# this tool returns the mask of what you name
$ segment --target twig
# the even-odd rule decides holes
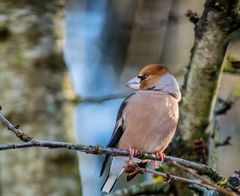
[[[207,188],[208,189],[220,192],[224,194],[225,195],[232,196],[236,196],[236,194],[230,191],[228,191],[219,187],[214,184],[209,183],[209,182],[202,177],[200,176],[202,178],[195,180],[197,179],[190,179],[178,176],[167,174],[169,173],[165,173],[157,171],[152,170],[148,168],[143,168],[137,167],[136,169],[140,172],[145,173],[149,173],[154,175],[163,177],[164,178],[168,181],[178,181],[186,184],[195,185]],[[177,166],[180,164],[174,163],[174,165],[187,172],[187,167],[186,169],[181,167],[182,166]],[[195,177],[199,178],[199,177],[196,173]],[[191,174],[193,175],[192,172]],[[126,193],[126,190],[125,191]]]
[[[171,181],[178,181],[182,182],[186,184],[193,184],[205,187],[212,190],[216,190],[216,188],[210,185],[202,183],[200,180],[194,180],[178,176],[172,175],[157,171],[152,170],[147,168],[145,169],[140,168],[139,170],[142,172],[150,173],[158,176],[162,176],[162,177],[167,179]]]
[[[188,168],[196,170],[199,174],[208,176],[214,182],[218,182],[224,180],[225,178],[219,174],[212,168],[204,164],[198,163],[197,163],[183,159],[175,157],[167,156],[166,156],[164,161],[168,162],[169,161],[174,161],[181,164],[182,165]]]
[[[24,133],[19,127],[20,126],[15,126],[10,122],[0,113],[0,120],[8,129],[9,130],[13,132],[21,141],[25,142],[29,141],[33,139],[32,137]]]
[[[148,168],[143,168],[137,167],[135,169],[142,173],[148,173],[165,178],[168,182],[174,181],[178,181],[186,184],[199,186],[202,187],[206,188],[206,190],[212,190],[217,191],[229,196],[234,196],[236,195],[231,193],[233,192],[228,192],[227,190],[223,190],[218,187],[215,186],[217,185],[212,184],[208,184],[204,183],[201,179],[190,179],[178,176],[172,175],[170,175],[170,174],[152,170]],[[116,195],[137,195],[146,193],[146,187],[148,191],[150,190],[151,192],[147,192],[148,194],[150,193],[157,194],[155,193],[160,193],[161,190],[163,190],[163,185],[165,184],[160,184],[162,186],[155,186],[159,184],[143,184],[139,187],[138,185],[136,186],[130,187],[130,189],[125,189],[117,191],[112,195],[118,196]],[[154,186],[154,188],[150,187],[153,186]],[[142,187],[143,185],[144,189]]]
[[[214,188],[214,189],[211,190],[215,190],[226,195],[233,196],[238,196],[235,193],[229,190],[227,190],[218,186],[215,184],[211,182],[202,176],[196,173],[190,169],[185,167],[182,165],[176,162],[171,162],[171,164],[178,168],[179,168],[184,171],[190,174],[196,178],[200,180],[201,183]]]

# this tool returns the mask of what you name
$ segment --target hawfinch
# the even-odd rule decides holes
[[[127,86],[135,90],[137,90],[125,99],[121,105],[118,112],[116,123],[112,136],[107,146],[108,147],[116,147],[124,149],[128,148],[131,149],[137,149],[142,151],[155,153],[161,157],[164,157],[163,152],[170,142],[175,132],[178,120],[178,103],[181,99],[181,95],[178,84],[174,76],[168,72],[166,68],[158,64],[149,64],[140,71],[139,75],[128,81]],[[101,190],[104,192],[109,193],[113,188],[117,179],[123,171],[128,158],[126,157],[112,157],[107,154],[101,170],[100,177],[103,173],[110,158],[111,162],[110,170]],[[130,176],[128,180],[132,179]]]

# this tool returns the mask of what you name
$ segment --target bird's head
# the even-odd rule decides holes
[[[135,90],[157,90],[167,92],[171,94],[172,94],[180,99],[181,95],[178,84],[174,76],[168,72],[167,68],[159,64],[151,64],[144,67],[137,76],[127,82],[126,86]]]
[[[141,89],[144,90],[149,89],[153,89],[158,83],[160,78],[167,73],[168,73],[167,69],[159,64],[151,64],[144,67],[137,76],[132,79],[128,81],[127,86],[130,88],[137,90]]]

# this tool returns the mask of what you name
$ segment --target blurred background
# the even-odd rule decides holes
[[[190,53],[194,40],[193,24],[189,22],[185,14],[188,8],[202,15],[204,1],[176,0],[90,0],[56,0],[52,1],[8,0],[0,0],[0,104],[3,108],[3,113],[15,124],[20,124],[21,128],[34,137],[41,139],[58,140],[91,145],[99,144],[105,146],[110,138],[112,133],[118,108],[124,97],[132,92],[125,87],[126,82],[135,75],[145,65],[153,63],[160,63],[166,66],[177,78],[181,85],[186,67],[189,61]],[[79,153],[78,154],[62,150],[32,149],[11,151],[4,151],[0,153],[0,193],[16,195],[102,195],[100,188],[105,178],[99,178],[99,172],[103,156],[98,156]],[[233,101],[233,107],[225,114],[217,117],[219,132],[219,142],[230,136],[230,145],[220,146],[217,151],[218,163],[216,167],[219,172],[226,176],[239,169],[240,162],[238,158],[240,150],[240,86],[240,73],[223,72],[219,97]],[[240,38],[236,36],[231,40],[228,50],[228,55],[233,55],[240,59]],[[0,143],[16,142],[17,139],[1,126]],[[142,181],[151,180],[151,176],[141,177],[133,181],[132,185]],[[124,183],[124,179],[118,182],[114,190],[131,185]],[[227,57],[224,63],[227,64]]]

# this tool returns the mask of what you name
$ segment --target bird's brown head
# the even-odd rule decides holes
[[[159,64],[151,64],[144,67],[137,76],[132,79],[128,81],[127,86],[136,90],[142,89],[144,90],[149,89],[153,89],[154,87],[158,82],[160,78],[168,72],[166,68]]]

